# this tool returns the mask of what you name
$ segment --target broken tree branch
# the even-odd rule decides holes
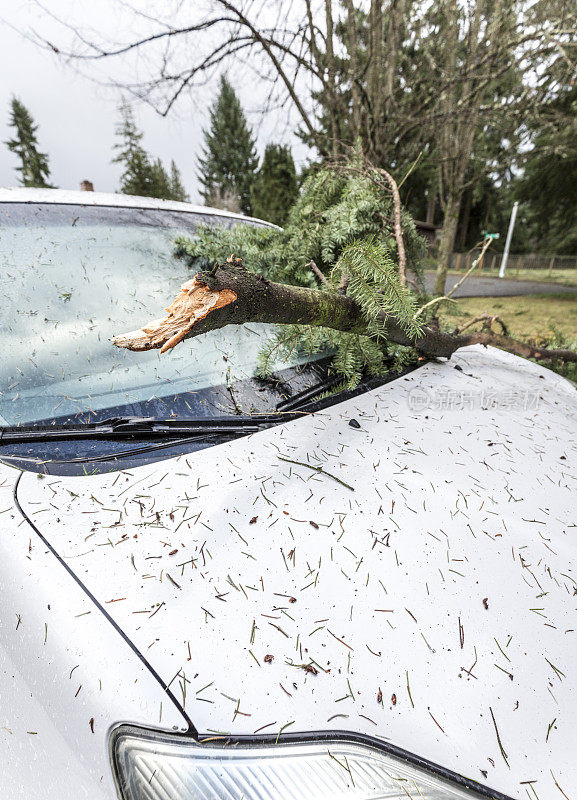
[[[577,351],[566,349],[557,349],[541,347],[506,336],[497,334],[490,330],[452,337],[460,344],[454,349],[477,344],[498,347],[516,355],[534,359],[538,361],[548,361],[557,360],[568,362],[577,363]]]
[[[379,169],[379,171],[385,178],[389,184],[392,193],[394,213],[394,231],[397,248],[399,275],[401,283],[405,286],[406,280],[406,256],[402,234],[401,213],[401,202],[397,184],[393,177],[384,169]]]
[[[112,341],[116,346],[135,351],[158,349],[165,352],[184,339],[194,337],[229,325],[259,322],[277,324],[296,324],[327,327],[344,332],[366,334],[366,322],[359,304],[345,294],[271,282],[247,270],[240,259],[232,257],[225,264],[219,265],[209,273],[198,273],[181,287],[181,293],[166,310],[166,316],[148,323],[140,329],[114,337]],[[407,334],[400,322],[390,315],[381,312],[385,338],[391,343],[412,347],[424,356],[449,358],[456,350],[473,344],[494,345],[515,354],[538,360],[560,360],[577,362],[577,351],[542,348],[495,333],[489,329],[465,334],[451,334],[441,331],[435,325],[424,326],[419,337]]]
[[[322,326],[346,332],[361,334],[366,333],[366,321],[358,303],[342,293],[271,282],[247,270],[239,258],[227,262],[209,273],[200,273],[182,286],[180,294],[166,310],[167,316],[148,323],[140,329],[114,337],[112,341],[116,346],[136,351],[154,349],[165,352],[184,339],[192,337],[233,324],[252,322]],[[416,347],[418,351],[429,356],[449,357],[454,351],[454,336],[427,327],[418,340],[406,333],[402,325],[394,317],[383,314],[384,332],[388,341],[405,346]]]
[[[508,335],[508,328],[502,319],[496,315],[491,315],[485,312],[471,320],[460,328],[454,331],[455,334],[461,334],[469,328],[480,322],[483,322],[482,330],[492,330],[492,325],[497,322],[501,327],[501,331],[503,335]]]

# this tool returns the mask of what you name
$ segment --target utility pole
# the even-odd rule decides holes
[[[509,253],[510,245],[512,237],[519,203],[516,201],[513,206],[506,241],[502,260],[499,273],[499,278],[504,278]]]

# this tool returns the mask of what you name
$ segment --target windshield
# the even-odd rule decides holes
[[[185,342],[163,357],[156,351],[136,353],[114,347],[109,340],[113,335],[134,329],[160,315],[192,273],[173,253],[176,236],[193,236],[196,226],[202,223],[231,226],[238,220],[218,215],[145,209],[72,205],[0,203],[0,334],[4,345],[0,367],[0,425],[37,424],[55,420],[60,423],[94,421],[114,414],[149,416],[157,418],[207,416],[263,410],[272,401],[262,387],[253,386],[249,402],[240,390],[255,377],[259,353],[273,330],[263,325],[231,326]],[[279,369],[293,367],[306,359],[294,354],[291,363],[279,365]]]

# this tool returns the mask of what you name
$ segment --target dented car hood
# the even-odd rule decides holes
[[[379,737],[517,799],[531,780],[540,798],[560,797],[577,785],[576,576],[575,460],[577,453],[577,397],[570,383],[539,366],[498,351],[469,348],[447,363],[430,363],[388,385],[299,420],[230,443],[129,471],[83,477],[22,475],[16,492],[22,511],[150,663],[198,731],[240,734],[341,730]]]

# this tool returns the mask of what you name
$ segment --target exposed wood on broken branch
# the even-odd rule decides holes
[[[124,339],[128,342],[148,342],[146,347],[121,344],[122,337],[116,337],[115,344],[136,350],[156,348],[160,347],[161,353],[171,349],[191,332],[193,327],[211,313],[233,302],[237,299],[235,292],[228,289],[212,290],[205,284],[195,278],[181,285],[181,291],[170,306],[166,308],[167,316],[153,321],[138,331],[131,332],[124,335]]]
[[[165,352],[181,341],[228,325],[261,322],[277,324],[297,324],[328,327],[340,331],[361,334],[366,333],[366,323],[359,305],[351,298],[337,291],[326,291],[272,282],[247,270],[240,260],[232,256],[225,264],[216,266],[210,273],[199,273],[182,286],[180,294],[166,310],[166,316],[148,323],[138,330],[116,336],[112,340],[116,346],[136,351],[155,349]],[[482,331],[452,334],[441,331],[434,325],[425,325],[418,337],[407,334],[403,327],[394,317],[381,312],[385,336],[390,343],[413,347],[420,353],[429,357],[449,357],[459,349],[473,344],[492,345],[518,355],[539,360],[559,360],[577,362],[577,351],[543,348],[496,333],[486,324]]]

